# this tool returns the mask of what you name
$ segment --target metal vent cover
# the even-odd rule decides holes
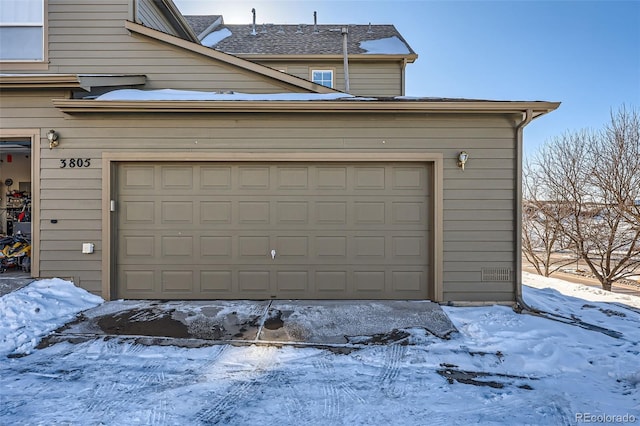
[[[481,281],[501,282],[508,282],[512,280],[512,271],[510,268],[500,267],[495,267],[491,268],[482,268],[481,271],[482,276]]]

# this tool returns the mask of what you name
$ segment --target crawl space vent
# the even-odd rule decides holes
[[[512,273],[511,269],[507,268],[502,268],[499,267],[495,268],[481,268],[482,277],[482,281],[503,282],[507,282],[511,281],[512,277]]]

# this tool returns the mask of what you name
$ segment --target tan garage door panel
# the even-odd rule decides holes
[[[430,271],[432,206],[431,195],[431,170],[427,163],[356,163],[352,164],[306,163],[297,164],[175,163],[123,163],[118,165],[117,260],[117,298],[203,299],[271,298],[284,299],[424,299],[432,296]]]

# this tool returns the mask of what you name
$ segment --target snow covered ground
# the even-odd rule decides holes
[[[536,316],[518,314],[508,307],[444,308],[460,332],[445,340],[427,334],[421,329],[414,330],[409,345],[364,345],[354,349],[219,345],[192,349],[169,346],[144,346],[129,338],[97,338],[75,343],[60,343],[43,349],[33,350],[33,341],[70,319],[74,313],[99,304],[100,300],[67,283],[39,281],[23,289],[0,298],[0,352],[0,425],[195,425],[199,424],[360,425],[488,424],[493,425],[535,424],[542,425],[597,423],[603,424],[640,423],[640,298],[608,294],[596,289],[525,274],[524,297],[531,306],[620,332],[621,338]],[[31,353],[21,357],[5,357],[14,352]]]
[[[59,279],[47,279],[36,281],[21,289],[10,293],[0,298],[0,358],[13,353],[29,353],[37,344],[41,338],[65,323],[75,318],[77,313],[102,303],[103,299],[76,287],[70,282]]]

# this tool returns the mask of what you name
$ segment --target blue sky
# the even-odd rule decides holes
[[[419,56],[416,62],[407,66],[406,95],[508,100],[542,100],[563,102],[559,109],[531,123],[525,130],[525,153],[534,153],[541,143],[566,131],[600,127],[608,120],[610,111],[623,105],[640,108],[640,0],[614,1],[563,0],[551,1],[517,0],[488,1],[388,0],[239,0],[227,1],[205,0],[173,0],[183,14],[223,14],[226,24],[250,23],[252,19],[251,8],[257,9],[257,23],[299,24],[313,22],[313,12],[318,11],[318,22],[322,24],[355,23],[394,24]]]

